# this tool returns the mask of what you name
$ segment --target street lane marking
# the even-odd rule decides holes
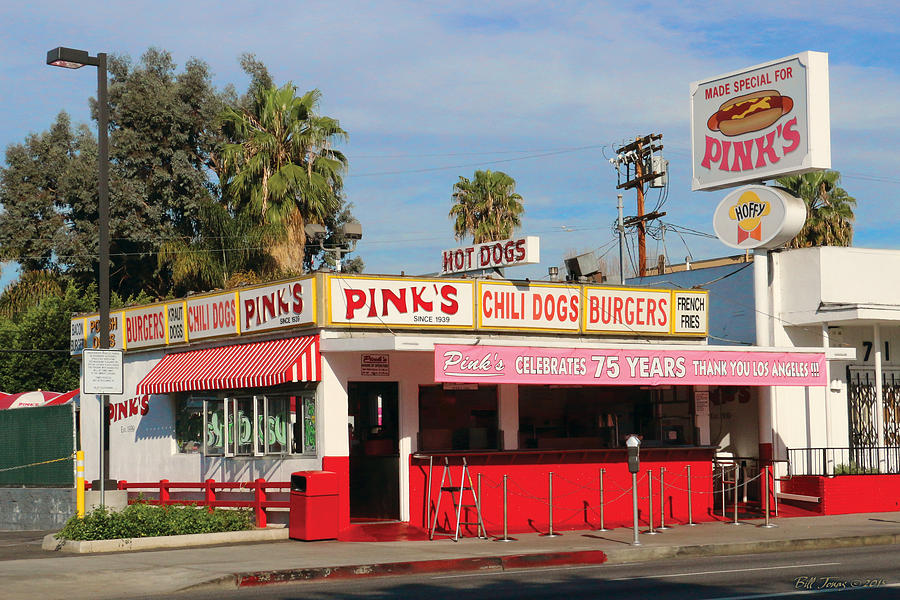
[[[694,575],[704,575],[720,573],[729,573],[778,569],[785,569],[821,566],[830,566],[842,564],[838,562],[819,563],[766,567],[697,572],[683,573],[668,575],[658,575],[627,577],[605,579],[605,581],[619,581],[643,579],[660,579],[670,577],[682,577]],[[488,571],[479,571],[474,573],[434,576],[430,579],[448,579],[478,577],[492,575],[504,575],[538,571],[543,572],[578,570],[585,569],[598,568],[604,566],[595,564],[564,567],[551,567],[536,569],[519,569]],[[623,567],[629,565],[609,565]]]
[[[828,562],[824,563],[819,563],[792,565],[765,567],[721,570],[683,573],[654,575],[631,577],[623,577],[612,579],[606,581],[618,581],[642,579],[657,579],[716,574],[771,570],[800,568],[822,566],[830,566],[842,564],[838,562]]]

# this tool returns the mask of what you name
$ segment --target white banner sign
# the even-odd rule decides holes
[[[287,282],[249,289],[240,289],[240,324],[241,332],[255,332],[314,323],[315,319],[314,309],[315,305],[314,278],[305,279]]]
[[[191,297],[186,300],[186,320],[188,337],[190,341],[226,335],[233,335],[237,333],[236,305],[236,292],[225,292],[220,294],[198,297]]]
[[[580,286],[480,282],[478,290],[478,325],[483,328],[578,331],[580,327],[581,315],[581,303]]]
[[[338,276],[328,276],[328,319],[331,324],[395,326],[470,328],[474,327],[474,282],[433,279],[396,279]]]
[[[126,309],[124,313],[125,331],[125,349],[133,349],[166,345],[166,305],[154,305],[135,309]]]
[[[799,54],[693,83],[690,88],[692,141],[693,190],[711,190],[831,167],[830,136],[828,54],[819,52],[804,52]]]
[[[471,271],[529,264],[536,264],[540,262],[539,240],[538,236],[528,236],[521,238],[495,241],[442,251],[442,275]]]

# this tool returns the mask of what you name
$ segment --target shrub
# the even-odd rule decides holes
[[[121,512],[110,511],[104,507],[99,507],[88,513],[81,520],[76,516],[71,518],[57,535],[58,539],[79,541],[147,537],[248,530],[253,528],[251,511],[247,509],[230,510],[224,509],[214,509],[210,512],[207,508],[194,505],[180,506],[157,506],[141,502],[130,505]]]
[[[858,466],[855,462],[851,461],[849,465],[843,464],[839,464],[834,467],[834,475],[873,474],[879,474],[880,472],[877,467],[866,467]]]

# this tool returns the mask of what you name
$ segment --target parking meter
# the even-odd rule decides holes
[[[628,469],[630,473],[635,474],[639,472],[639,456],[640,440],[637,435],[631,434],[626,440]]]

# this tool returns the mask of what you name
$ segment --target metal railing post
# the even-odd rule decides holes
[[[697,525],[692,521],[692,508],[691,473],[691,465],[686,465],[687,471],[687,490],[688,512],[688,526],[693,526]]]
[[[660,525],[657,530],[666,530],[672,528],[665,525],[665,494],[664,479],[665,467],[660,467],[660,512],[661,510],[660,519]]]
[[[652,470],[647,470],[648,480],[648,488],[649,492],[648,496],[649,506],[648,512],[649,526],[648,530],[643,533],[653,535],[660,533],[654,530],[653,519],[653,486],[652,481],[653,479]]]
[[[769,484],[770,470],[770,466],[766,464],[764,473],[765,481],[764,487],[765,499],[764,508],[765,522],[759,527],[770,528],[778,527],[770,522],[770,488]]]
[[[493,541],[509,542],[514,541],[516,539],[508,537],[508,475],[504,473],[503,478],[503,538],[497,538]]]
[[[478,472],[477,475],[477,490],[476,505],[478,525],[478,529],[479,533],[477,537],[483,539],[487,539],[486,531],[484,527],[481,508],[483,500],[482,499],[482,473]]]
[[[726,518],[726,507],[725,476],[725,466],[723,463],[720,467],[721,496],[722,512],[723,519]]]
[[[599,508],[600,512],[600,527],[597,531],[605,532],[609,530],[605,528],[604,501],[604,477],[605,469],[601,468],[599,471],[599,494],[600,504]]]
[[[740,466],[736,463],[734,466],[734,478],[733,482],[734,504],[734,520],[732,525],[742,525],[738,520],[738,488],[739,472]]]
[[[562,534],[554,533],[553,526],[553,472],[551,471],[548,475],[548,495],[549,517],[549,530],[545,537],[557,537]]]

